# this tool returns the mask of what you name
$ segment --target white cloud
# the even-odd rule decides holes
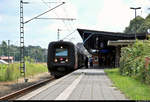
[[[64,2],[66,3],[54,9],[47,14],[51,17],[52,15],[52,17],[56,15],[55,14],[51,12],[54,12],[58,15],[62,17],[67,17],[65,16],[73,17],[77,17],[77,10],[75,6],[68,0],[62,0],[64,1],[60,0],[62,1],[59,0],[60,1],[57,0],[54,1],[57,2],[58,1],[58,3],[53,3],[44,5],[45,6],[47,6],[47,9],[56,7],[57,6],[62,3],[61,2],[61,1]],[[45,1],[46,3],[46,0],[42,0]]]
[[[63,38],[74,30],[71,30],[76,28],[72,27],[69,26],[74,26],[72,24],[68,22],[72,22],[71,21],[51,20],[45,20],[45,21],[40,20],[40,22],[44,22],[43,21],[46,23],[41,23],[42,27],[39,27],[40,25],[37,26],[38,27],[41,29],[40,31],[35,33],[37,35],[35,39],[36,39],[36,43],[38,41],[42,42],[41,45],[43,46],[45,42],[45,44],[47,48],[47,44],[51,41],[56,41],[57,39],[57,32],[58,28],[61,29],[60,34],[60,38],[61,40]],[[43,18],[41,17],[50,18],[76,18],[77,16],[77,11],[75,7],[70,2],[66,2],[65,4],[57,8],[46,14],[40,17]],[[57,5],[59,4],[54,4],[50,6],[50,8],[47,7],[45,10],[45,11],[56,6]],[[31,39],[30,37],[31,35],[28,34],[28,41],[33,43],[35,42],[30,41]],[[27,16],[26,15],[25,20],[27,20],[31,19],[31,16]],[[32,27],[36,26],[35,23],[36,22],[31,22],[33,26]],[[72,41],[75,39],[71,39],[71,37],[70,35],[68,39],[70,39]],[[44,34],[44,36],[42,37],[38,37],[42,34]],[[31,33],[30,29],[27,28],[27,31],[29,31],[30,31]],[[32,32],[32,37],[34,33],[32,30]],[[45,4],[44,7],[46,7]],[[26,24],[28,25],[27,27],[30,25]],[[34,1],[37,2],[39,1]],[[47,0],[43,0],[45,1]],[[69,32],[68,30],[69,28]],[[25,32],[27,33],[29,32],[27,32]]]
[[[0,14],[0,23],[2,20],[2,16]]]
[[[92,29],[91,26],[89,26],[85,24],[78,23],[76,24],[77,28],[84,29]]]
[[[147,10],[148,6],[149,8],[150,2],[149,0],[132,0],[131,2],[131,0],[126,3],[122,1],[124,0],[115,0],[115,2],[110,0],[104,0],[103,8],[100,11],[98,17],[98,23],[95,27],[95,29],[100,30],[110,31],[117,32],[123,32],[126,26],[127,27],[129,24],[130,20],[134,18],[135,16],[135,11],[130,9],[130,7],[142,7],[142,9],[141,10],[137,10],[137,15],[139,15],[145,18],[146,17],[148,12]]]
[[[114,1],[108,0],[104,0],[104,6],[100,12],[99,11],[98,19],[98,23],[96,29],[108,31],[121,32],[123,31],[126,26],[128,26],[129,22],[132,17],[132,13],[128,6],[121,1],[123,0],[115,0],[115,4]]]
[[[150,6],[150,0],[136,0],[132,3],[134,3],[133,6],[137,7],[141,7],[141,10],[139,10],[143,12],[139,12],[139,15],[143,16],[141,17],[146,17],[149,12],[150,14],[150,10],[147,9],[150,8],[149,4]]]
[[[87,0],[87,4],[83,5],[84,3],[78,0],[79,1],[61,0],[52,0],[54,1],[56,2],[65,1],[66,3],[45,15],[41,16],[43,17],[56,18],[60,17],[61,18],[74,18],[78,19],[74,21],[75,25],[71,23],[69,22],[71,21],[65,21],[65,25],[62,21],[58,20],[40,20],[36,22],[36,20],[32,21],[28,24],[25,25],[26,41],[30,41],[32,43],[33,39],[32,38],[35,37],[37,41],[34,43],[36,46],[37,42],[42,42],[43,44],[50,41],[57,40],[57,29],[63,29],[63,31],[60,31],[61,35],[60,36],[61,39],[73,31],[76,27],[79,28],[86,29],[111,31],[118,32],[122,32],[125,28],[125,27],[129,25],[130,20],[134,18],[134,10],[131,10],[130,7],[135,6],[135,7],[140,6],[142,7],[142,14],[140,10],[137,10],[137,15],[141,15],[142,17],[146,17],[147,13],[150,13],[150,10],[146,10],[148,9],[150,4],[149,0],[127,0],[129,1],[121,0],[105,0],[102,2],[97,2],[98,0],[90,3],[91,7],[87,6],[89,2]],[[35,16],[49,9],[44,3],[40,3],[34,4],[27,6],[26,5],[24,9],[25,11],[24,13],[25,21],[30,19]],[[80,36],[77,32],[68,37],[69,40],[75,42],[80,41]],[[47,4],[52,8],[59,4],[51,3],[53,4]],[[5,17],[0,15],[0,22],[5,19],[7,18]],[[102,5],[97,8],[95,8],[95,3],[100,4]],[[31,2],[41,2],[42,0],[31,0]],[[7,29],[9,25],[15,24],[12,22],[13,23],[7,22],[9,23],[7,27],[6,27]],[[14,26],[19,27],[19,22],[17,19],[18,23]],[[46,2],[50,2],[51,0],[44,0]],[[69,28],[70,30],[68,31],[64,31]],[[100,8],[99,12],[97,12],[99,7]],[[95,24],[95,19],[97,19],[97,21]],[[19,19],[18,16],[14,17]],[[15,3],[19,3],[17,0]],[[35,10],[31,10],[32,7]],[[92,15],[94,16],[86,16],[88,15]],[[31,39],[26,39],[30,37]],[[36,5],[37,6],[32,6],[32,5]],[[87,18],[91,17],[91,19]],[[80,20],[80,22],[77,21]]]
[[[46,27],[45,25],[44,31],[48,31],[46,32],[53,31],[57,31],[57,29],[66,29],[66,28],[62,22],[58,21],[55,22],[55,23],[47,25]]]
[[[139,10],[137,10],[137,15],[139,15],[145,18],[146,17],[149,12],[150,14],[150,10],[148,10],[150,4],[150,0],[130,0],[127,2],[126,3],[130,9],[130,7],[141,7],[141,9]],[[134,12],[136,11],[132,10],[133,15],[134,17]]]
[[[65,4],[61,6],[54,10],[58,15],[64,18],[66,17],[67,18],[77,18],[77,10],[75,6],[69,2],[66,2]]]
[[[72,29],[73,30],[69,30],[65,27],[67,26],[64,26],[63,22],[56,22],[54,23],[49,25],[44,28],[43,31],[48,32],[54,32],[54,33],[50,35],[46,35],[48,36],[46,37],[53,38],[57,39],[57,36],[58,28],[62,30],[59,32],[60,36],[60,39],[67,40],[65,41],[70,41],[74,43],[78,42],[79,40],[81,43],[82,40],[80,36],[77,32],[78,31],[74,32],[76,28]],[[67,35],[71,34],[70,36]],[[67,39],[66,37],[67,36]],[[64,38],[66,39],[63,39]]]
[[[64,1],[60,0],[55,0],[57,1],[54,1],[58,3],[52,3],[48,4],[48,2],[47,4],[42,6],[42,7],[46,7],[47,6],[46,10],[45,11],[49,9],[53,9],[53,10],[43,15],[42,17],[57,18],[77,18],[77,8],[68,0],[62,0]],[[66,3],[54,9],[53,8],[61,4],[61,2],[65,2]],[[51,1],[48,0],[44,0],[42,1],[49,2]],[[32,0],[34,1],[36,0]]]

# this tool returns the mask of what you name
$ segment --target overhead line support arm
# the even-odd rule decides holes
[[[36,16],[25,22],[24,23],[24,24],[29,22],[45,14],[49,12],[62,5],[66,3],[64,2],[62,2],[62,3],[51,9],[46,11],[43,13]]]

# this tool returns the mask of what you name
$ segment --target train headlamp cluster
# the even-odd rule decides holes
[[[65,61],[68,62],[68,61],[67,57]]]
[[[55,62],[59,61],[55,58],[54,61]]]
[[[54,62],[58,62],[58,60],[63,61],[65,59],[61,58],[58,58],[60,59],[55,58],[54,61]],[[66,57],[65,62],[68,62],[68,58],[67,59]]]
[[[63,58],[60,58],[60,61],[63,61]]]

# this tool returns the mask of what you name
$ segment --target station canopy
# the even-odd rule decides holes
[[[83,44],[85,48],[89,51],[92,49],[99,49],[105,47],[103,46],[108,46],[108,42],[116,41],[125,40],[123,41],[131,40],[135,40],[135,36],[136,38],[137,39],[142,40],[146,39],[146,33],[142,33],[130,34],[115,32],[98,31],[96,30],[80,29],[77,29],[80,35],[83,40]]]

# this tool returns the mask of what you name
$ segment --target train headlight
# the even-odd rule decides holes
[[[59,60],[55,59],[54,58],[54,62],[57,62]]]
[[[64,61],[68,62],[68,59],[67,59]]]

